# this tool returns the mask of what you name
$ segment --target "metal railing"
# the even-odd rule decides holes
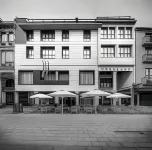
[[[145,76],[147,77],[143,77],[141,80],[141,83],[144,85],[152,85],[152,76]]]
[[[14,67],[14,62],[6,62],[3,64],[1,64],[1,66],[10,67]]]
[[[145,62],[152,62],[152,54],[146,54],[142,56],[142,61]]]
[[[147,35],[143,37],[142,40],[142,44],[148,43],[152,43],[152,36],[148,35]]]

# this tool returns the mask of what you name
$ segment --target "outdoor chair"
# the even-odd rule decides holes
[[[86,113],[91,113],[92,114],[93,113],[93,109],[90,105],[90,107],[87,106],[85,109]]]
[[[44,107],[40,107],[41,114],[42,113],[47,113],[47,107],[43,106]]]
[[[35,113],[39,112],[39,108],[36,104],[35,106],[32,106],[28,107],[28,113]]]
[[[71,113],[76,113],[77,115],[78,111],[78,108],[75,106],[71,106]]]
[[[46,106],[46,109],[47,113],[52,111],[52,106]]]
[[[108,108],[106,107],[102,107],[102,113],[106,113],[107,115],[108,111]]]
[[[57,106],[56,108],[55,106],[55,113],[62,113],[62,107],[61,106]]]

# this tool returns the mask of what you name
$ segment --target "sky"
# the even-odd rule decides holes
[[[152,0],[0,0],[0,18],[5,21],[10,21],[14,20],[15,17],[23,18],[40,19],[73,19],[77,17],[83,19],[95,19],[96,17],[113,16],[131,16],[131,17],[136,19],[137,21],[136,26],[139,27],[152,27]]]

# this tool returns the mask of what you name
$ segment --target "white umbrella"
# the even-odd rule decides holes
[[[30,98],[40,98],[38,99],[43,98],[51,98],[53,97],[43,94],[40,93],[30,96]]]
[[[119,93],[113,93],[115,94],[110,94],[112,95],[105,97],[108,98],[118,98],[116,99],[123,98],[130,98],[131,96],[125,94]]]
[[[62,97],[62,115],[63,113],[63,98],[66,97],[76,97],[76,94],[74,94],[68,91],[63,90],[59,90],[61,91],[57,91],[49,94],[47,95],[54,96],[58,96]]]
[[[95,97],[95,96],[107,96],[112,94],[109,93],[104,91],[101,91],[101,90],[96,89],[88,92],[84,93],[81,94],[82,97]],[[95,108],[95,113],[96,113],[96,108]],[[96,107],[96,106],[95,106]]]

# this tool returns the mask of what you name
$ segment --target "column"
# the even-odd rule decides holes
[[[0,75],[0,103],[2,103],[2,86],[1,77],[1,73]]]
[[[113,92],[116,92],[117,90],[117,71],[113,71]]]
[[[15,98],[14,102],[17,103],[19,103],[19,93],[17,92],[15,92]]]
[[[134,87],[132,86],[130,90],[131,90],[131,105],[134,105]]]
[[[95,104],[96,106],[99,105],[99,96],[95,96]]]
[[[141,105],[139,103],[140,96],[138,92],[137,97],[137,106]]]
[[[58,104],[59,104],[59,97],[55,97],[55,103]]]
[[[79,95],[77,95],[76,98],[76,105],[79,105]]]
[[[56,73],[56,81],[58,81],[58,71],[54,72]]]
[[[6,92],[1,92],[1,103],[6,103]]]

